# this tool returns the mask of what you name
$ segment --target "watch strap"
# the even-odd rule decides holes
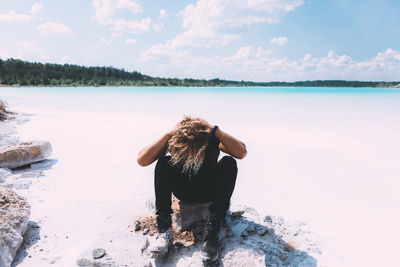
[[[216,125],[215,125],[211,131],[210,133],[211,135],[215,135],[216,130],[220,128]]]

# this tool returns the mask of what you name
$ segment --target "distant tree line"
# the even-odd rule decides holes
[[[382,87],[386,88],[399,86],[400,82],[387,82],[357,81],[335,80],[314,80],[312,81],[307,81],[285,82],[258,82],[257,85],[260,86],[265,86],[286,87]]]
[[[5,61],[0,59],[0,83],[4,85],[41,86],[97,86],[114,85],[127,84],[146,79],[146,77],[138,72],[129,72],[111,67],[86,67],[75,65],[63,64],[52,64],[32,63],[14,59],[9,59]]]
[[[15,86],[180,86],[184,87],[189,86],[205,87],[222,86],[282,86],[307,87],[393,87],[399,84],[400,82],[376,82],[354,81],[332,80],[301,81],[293,82],[262,82],[240,81],[232,81],[220,79],[213,79],[209,80],[201,79],[191,79],[163,78],[147,76],[136,71],[130,72],[112,67],[88,67],[66,64],[35,63],[14,59],[0,60],[0,85]]]

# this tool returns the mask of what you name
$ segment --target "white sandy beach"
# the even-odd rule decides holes
[[[94,248],[96,242],[126,229],[134,217],[142,214],[147,200],[153,197],[153,166],[140,168],[136,163],[137,151],[167,131],[185,114],[203,117],[246,143],[249,156],[239,162],[239,176],[231,205],[245,205],[256,208],[260,213],[283,217],[288,220],[301,221],[310,226],[318,240],[323,240],[322,255],[316,255],[319,266],[397,266],[396,257],[400,235],[400,198],[398,193],[400,172],[398,162],[400,147],[400,95],[342,94],[304,94],[224,92],[176,91],[169,92],[121,91],[101,88],[99,92],[62,89],[58,91],[32,89],[0,88],[0,98],[6,99],[11,110],[31,114],[30,121],[16,126],[20,140],[46,140],[52,142],[53,152],[51,158],[54,164],[43,176],[33,180],[28,189],[15,190],[27,198],[32,206],[31,220],[40,226],[40,240],[26,250],[28,254],[17,267],[46,266],[75,266],[77,258],[84,252]]]

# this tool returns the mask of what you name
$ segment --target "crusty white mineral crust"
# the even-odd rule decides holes
[[[30,206],[26,200],[26,199],[20,196],[11,190],[7,188],[0,186],[0,266],[9,267],[13,260],[15,255],[23,240],[23,236],[26,230],[30,215]]]

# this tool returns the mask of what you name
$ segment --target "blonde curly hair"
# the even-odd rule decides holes
[[[205,156],[210,134],[207,125],[203,119],[190,117],[191,116],[184,116],[183,120],[178,123],[175,131],[168,142],[168,151],[171,156],[170,164],[182,167],[182,172],[187,173],[191,176],[197,174],[204,161]]]

